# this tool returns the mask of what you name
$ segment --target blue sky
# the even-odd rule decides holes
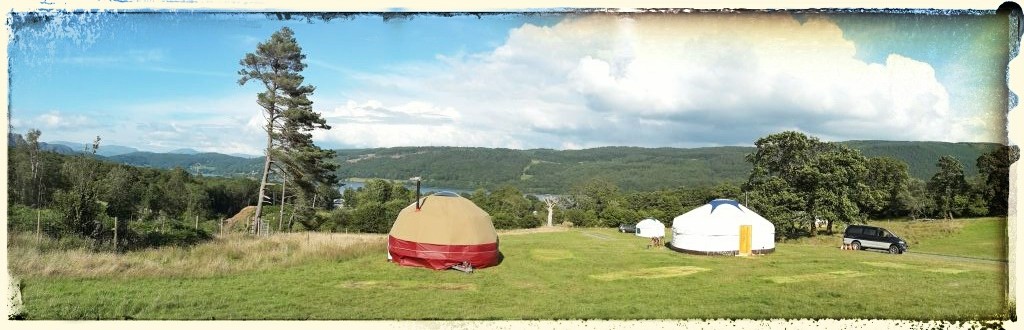
[[[16,133],[39,127],[45,141],[87,141],[99,134],[105,143],[161,151],[187,147],[205,151],[258,154],[263,141],[255,85],[237,86],[238,60],[281,26],[291,26],[307,58],[306,83],[316,86],[315,106],[335,129],[313,135],[319,145],[335,148],[441,145],[522,148],[578,148],[615,145],[694,147],[720,145],[751,145],[757,137],[790,128],[832,140],[865,139],[964,141],[999,141],[1006,96],[1001,93],[1005,44],[998,18],[992,15],[946,16],[862,15],[793,17],[789,15],[508,15],[418,16],[387,21],[374,14],[308,21],[300,17],[284,21],[257,14],[64,14],[40,23],[16,24],[9,50],[11,77],[11,125]]]

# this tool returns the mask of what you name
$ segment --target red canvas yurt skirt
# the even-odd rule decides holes
[[[434,269],[446,269],[452,266],[467,262],[475,268],[482,268],[496,265],[499,259],[498,242],[474,245],[443,245],[424,243],[420,243],[398,239],[393,236],[389,236],[388,241],[389,252],[394,262],[404,266],[424,267]]]

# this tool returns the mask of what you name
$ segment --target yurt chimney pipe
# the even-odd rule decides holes
[[[416,210],[420,210],[421,206],[420,204],[421,194],[421,189],[420,191],[421,183],[421,178],[419,177],[415,177],[410,179],[416,182]]]

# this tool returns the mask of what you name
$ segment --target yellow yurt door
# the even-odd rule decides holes
[[[739,229],[740,230],[739,237],[739,255],[751,255],[752,225],[741,225]]]

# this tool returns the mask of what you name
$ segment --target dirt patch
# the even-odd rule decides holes
[[[573,255],[569,250],[538,249],[532,249],[531,252],[531,256],[534,260],[547,261],[568,259],[573,257]]]
[[[465,291],[474,291],[478,290],[476,284],[470,283],[428,283],[413,281],[345,281],[335,286],[337,287],[351,289],[401,289],[405,290],[410,289],[429,289],[442,290]]]
[[[864,276],[869,274],[853,271],[843,270],[845,271],[838,271],[788,276],[780,276],[766,277],[766,279],[777,284],[793,283],[800,282],[811,281],[830,280],[842,278],[848,278]]]
[[[666,267],[648,268],[633,270],[615,272],[597,275],[590,275],[591,278],[603,281],[608,281],[628,279],[656,279],[691,275],[700,272],[710,270],[706,268],[688,266],[672,266]]]
[[[887,268],[904,269],[911,269],[915,267],[905,264],[900,263],[886,262],[861,262],[871,266]]]
[[[581,232],[583,235],[603,240],[609,240],[613,238],[611,237],[603,234],[586,232]]]
[[[968,272],[968,270],[959,269],[943,268],[933,268],[931,269],[927,269],[924,271],[932,272],[948,274],[957,274],[961,273]]]
[[[255,213],[256,206],[247,206],[230,218],[225,221],[224,228],[226,232],[236,227],[245,227],[252,218]]]
[[[886,262],[861,262],[864,264],[871,265],[871,266],[888,268],[901,269],[915,269],[919,267],[910,265],[898,263]],[[932,268],[928,269],[924,269],[924,271],[947,274],[957,274],[967,272],[968,270],[948,268]]]

